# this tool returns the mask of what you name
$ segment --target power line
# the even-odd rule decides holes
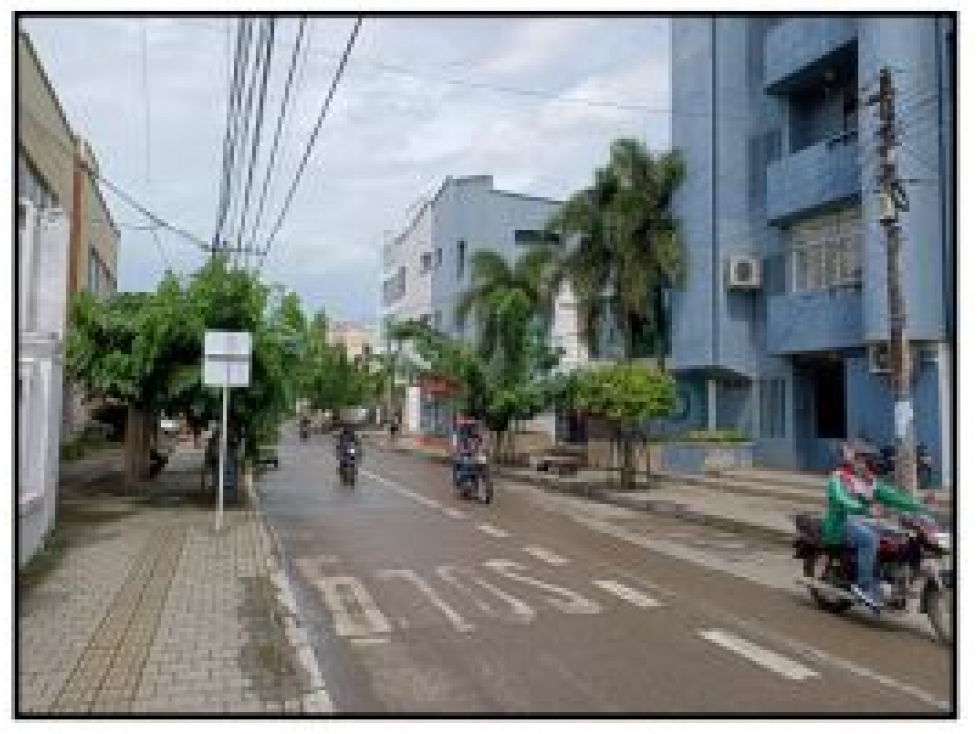
[[[304,35],[307,19],[303,17],[300,22],[293,48],[291,60],[285,83],[283,97],[277,122],[268,163],[253,228],[248,244],[249,249],[254,246],[266,200],[280,140],[286,111],[289,105],[293,82],[298,56]]]
[[[294,177],[282,208],[265,246],[259,257],[259,261],[256,271],[262,267],[291,204],[301,178],[307,164],[326,115],[346,66],[363,20],[363,16],[358,16],[351,33],[335,73],[331,86],[309,140],[298,169]]]
[[[209,247],[205,241],[180,226],[172,224],[150,210],[131,195],[110,180],[106,176],[83,161],[82,165],[87,172],[114,193],[131,207],[158,226],[171,231],[194,243],[202,250],[207,251]],[[60,133],[54,131],[49,128],[39,115],[30,110],[26,105],[21,104],[18,109],[33,121],[37,129],[45,134],[74,161],[76,157],[76,151],[61,139]]]
[[[213,241],[215,250],[220,246],[220,241],[230,202],[231,170],[241,92],[243,81],[245,45],[245,23],[238,19],[233,71],[229,87],[228,103],[223,151],[221,180],[219,191],[218,210]]]
[[[268,22],[264,43],[264,64],[252,139],[252,148],[248,171],[240,222],[238,229],[238,247],[244,246],[245,225],[252,189],[254,170],[261,141],[264,113],[273,48],[275,28],[275,19],[271,18]]]

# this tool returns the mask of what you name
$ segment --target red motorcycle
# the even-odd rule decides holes
[[[941,643],[950,644],[953,636],[952,619],[954,604],[954,575],[951,568],[951,535],[941,529],[935,520],[926,516],[901,514],[895,521],[875,520],[880,535],[877,578],[881,580],[883,612],[909,613],[917,599],[917,612],[926,614]],[[799,582],[807,588],[819,609],[841,614],[859,601],[849,590],[856,580],[856,550],[844,545],[825,545],[822,540],[820,515],[805,513],[794,516],[797,534],[794,541],[795,557],[803,560],[803,577]]]

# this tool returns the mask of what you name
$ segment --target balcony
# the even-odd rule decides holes
[[[791,293],[772,296],[767,300],[766,349],[773,354],[791,354],[838,349],[857,346],[863,342],[863,312],[861,291],[857,289],[832,289],[818,291]]]
[[[769,224],[782,224],[790,220],[859,198],[861,190],[860,166],[857,151],[857,135],[855,131],[846,133],[808,147],[770,164],[767,169],[766,180],[766,212]]]
[[[782,22],[766,35],[764,49],[764,87],[769,94],[786,94],[809,85],[820,78],[825,70],[835,66],[848,56],[852,56],[855,65],[857,30],[855,18],[839,16],[810,16],[790,19]]]

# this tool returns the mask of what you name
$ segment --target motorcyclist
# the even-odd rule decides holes
[[[461,463],[461,457],[465,454],[477,454],[482,446],[482,438],[478,423],[473,418],[463,417],[457,420],[455,429],[452,435],[453,461],[453,478],[457,484]]]
[[[879,509],[874,503],[908,512],[922,513],[926,507],[908,494],[895,487],[888,485],[873,475],[865,459],[854,445],[843,443],[840,448],[840,467],[832,472],[827,487],[828,509],[822,524],[822,540],[828,545],[846,545],[857,549],[857,582],[849,590],[863,603],[877,611],[881,606],[881,595],[876,571],[880,532],[871,519],[879,514]]]
[[[358,460],[361,455],[361,443],[359,438],[353,428],[348,424],[344,424],[338,431],[336,439],[336,455],[338,460],[342,459],[345,452],[351,444],[356,448]]]

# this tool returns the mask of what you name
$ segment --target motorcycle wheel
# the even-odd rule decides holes
[[[808,591],[819,609],[836,614],[841,614],[853,606],[853,601],[846,599],[839,599],[827,597],[817,589],[811,587]],[[819,577],[825,583],[837,585],[837,569],[831,565],[830,559],[823,558],[823,570]],[[804,567],[804,574],[808,577],[814,577],[816,563],[806,563]]]
[[[952,616],[952,610],[954,606],[954,589],[940,587],[934,583],[929,583],[924,591],[923,603],[924,609],[938,639],[942,644],[951,645],[953,633]]]
[[[488,476],[485,476],[483,480],[483,500],[484,504],[488,505],[492,502],[493,496],[493,488],[492,483]]]

